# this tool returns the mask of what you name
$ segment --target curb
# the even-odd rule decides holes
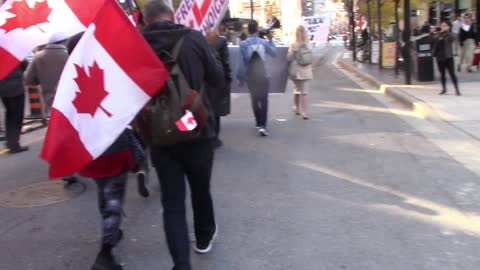
[[[382,93],[394,99],[404,105],[408,107],[413,111],[418,114],[425,119],[438,120],[442,119],[437,111],[422,100],[415,97],[404,91],[398,87],[393,85],[385,84],[369,74],[363,72],[351,64],[342,59],[338,58],[337,61],[337,65],[342,68],[349,72],[354,74],[364,80],[368,83],[374,86]]]

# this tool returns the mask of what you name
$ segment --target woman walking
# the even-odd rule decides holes
[[[460,62],[458,68],[459,73],[462,71],[462,67],[465,63],[467,66],[467,71],[472,73],[471,67],[472,67],[475,48],[477,43],[476,40],[476,33],[474,29],[474,25],[472,24],[472,20],[470,16],[466,15],[464,19],[464,22],[461,27],[460,31],[460,35],[461,55]]]
[[[438,67],[441,74],[442,92],[441,90],[440,95],[443,95],[447,93],[446,82],[446,70],[448,69],[451,78],[454,85],[457,97],[461,95],[458,86],[458,81],[455,72],[454,64],[453,45],[455,39],[454,34],[450,32],[451,26],[450,22],[444,20],[441,24],[441,31],[436,35],[434,44],[433,49],[433,53],[437,60]]]
[[[307,96],[308,92],[305,86],[307,81],[313,79],[313,71],[312,67],[313,59],[312,45],[310,43],[304,25],[299,25],[296,30],[296,41],[291,44],[287,57],[290,64],[290,78],[294,84],[294,104],[293,111],[298,115],[302,115],[304,120],[309,120],[308,111],[308,101]]]

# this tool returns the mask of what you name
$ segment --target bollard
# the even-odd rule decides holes
[[[28,95],[30,107],[30,115],[24,118],[29,119],[43,119],[42,106],[40,92],[37,86],[32,85],[28,85],[27,87],[28,91]]]

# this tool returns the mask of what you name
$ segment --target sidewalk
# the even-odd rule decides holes
[[[404,80],[404,75],[401,71],[400,75],[396,76],[394,70],[390,69],[381,69],[376,65],[372,65],[364,63],[353,62],[347,52],[344,56],[337,59],[337,63],[346,70],[355,74],[376,87],[379,91],[383,92],[417,112],[425,118],[435,120],[441,120],[446,122],[477,140],[480,140],[480,92],[478,89],[480,86],[480,72],[466,73],[468,72],[456,73],[459,79],[461,92],[463,96],[459,97],[455,96],[453,86],[450,79],[447,74],[447,88],[449,92],[446,96],[437,95],[441,90],[438,71],[436,71],[436,80],[432,82],[419,82],[415,80],[415,75],[412,76],[413,81],[413,85],[405,85]]]

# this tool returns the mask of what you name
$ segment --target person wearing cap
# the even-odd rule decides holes
[[[26,85],[39,85],[41,89],[41,95],[42,99],[44,116],[47,117],[50,113],[53,103],[59,81],[65,65],[69,56],[66,46],[64,45],[69,36],[64,33],[57,33],[52,35],[44,49],[36,52],[32,60],[24,74],[24,80]],[[77,182],[77,178],[73,174],[62,179],[69,185]]]
[[[24,80],[26,85],[39,85],[41,88],[41,93],[45,116],[49,115],[50,111],[55,95],[57,86],[63,70],[69,56],[64,42],[69,36],[64,33],[57,33],[52,35],[47,46],[42,50],[36,53],[35,54],[32,61],[24,74]]]

